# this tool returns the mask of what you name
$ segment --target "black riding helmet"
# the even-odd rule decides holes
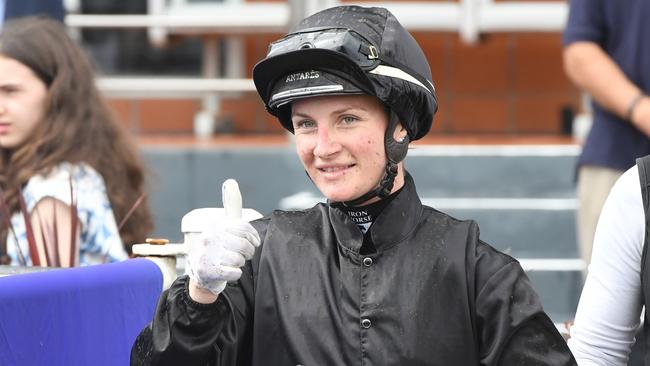
[[[285,128],[293,133],[290,104],[297,99],[325,95],[366,94],[375,96],[382,101],[389,111],[389,123],[385,135],[385,144],[387,159],[386,172],[376,188],[360,197],[343,204],[357,205],[375,196],[385,197],[390,194],[397,171],[397,165],[406,155],[409,141],[421,138],[429,131],[438,106],[429,66],[423,51],[412,36],[387,9],[377,7],[339,6],[321,11],[304,19],[284,37],[270,44],[266,58],[257,63],[253,70],[253,78],[258,92],[269,112],[277,117]],[[401,142],[395,141],[392,135],[395,128],[400,121],[405,128],[409,137]]]

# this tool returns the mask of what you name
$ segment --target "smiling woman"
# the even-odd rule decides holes
[[[17,265],[72,266],[127,259],[131,244],[144,241],[145,235],[151,228],[151,220],[144,195],[144,175],[135,147],[121,127],[113,120],[95,86],[93,71],[85,55],[67,35],[65,27],[59,22],[45,18],[29,17],[9,21],[4,24],[0,38],[0,154],[0,263]]]
[[[256,365],[576,365],[566,343],[541,307],[540,301],[518,261],[482,242],[476,222],[458,220],[421,203],[413,177],[403,168],[409,142],[427,135],[438,105],[427,60],[419,45],[387,9],[340,5],[304,18],[288,35],[270,45],[268,55],[252,69],[257,91],[268,109],[295,138],[297,154],[309,176],[328,201],[302,211],[276,211],[254,222],[230,221],[203,233],[199,245],[191,248],[186,265],[188,276],[180,277],[162,296],[152,322],[139,336],[132,350],[132,365]]]
[[[326,198],[335,202],[350,201],[373,189],[383,174],[386,158],[384,147],[384,133],[388,124],[388,116],[382,103],[375,97],[363,95],[351,96],[327,96],[302,99],[295,101],[292,106],[292,120],[294,128],[297,153],[307,173]],[[398,167],[398,174],[392,192],[403,186],[402,163]],[[406,131],[400,127],[401,139],[406,135]],[[372,197],[369,202],[377,201],[379,197]]]

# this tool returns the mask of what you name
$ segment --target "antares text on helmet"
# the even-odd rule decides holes
[[[315,70],[311,70],[311,71],[302,72],[290,74],[286,77],[285,83],[293,82],[299,80],[312,79],[316,79],[320,77],[320,73],[319,72]]]

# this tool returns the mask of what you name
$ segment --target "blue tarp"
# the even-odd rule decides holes
[[[33,365],[63,366],[80,365],[128,365],[131,346],[141,329],[152,319],[155,307],[162,288],[162,275],[156,264],[146,259],[132,259],[123,262],[68,269],[62,269],[0,277],[0,365],[28,366]]]

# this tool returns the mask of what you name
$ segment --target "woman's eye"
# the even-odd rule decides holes
[[[294,123],[294,129],[303,129],[315,127],[315,122],[311,120],[301,120]]]
[[[18,88],[17,88],[13,86],[2,86],[1,88],[0,86],[0,91],[1,91],[5,94],[10,94],[14,93],[18,91]]]
[[[344,116],[342,119],[343,123],[348,124],[350,124],[356,122],[358,119],[356,117],[352,116]]]

